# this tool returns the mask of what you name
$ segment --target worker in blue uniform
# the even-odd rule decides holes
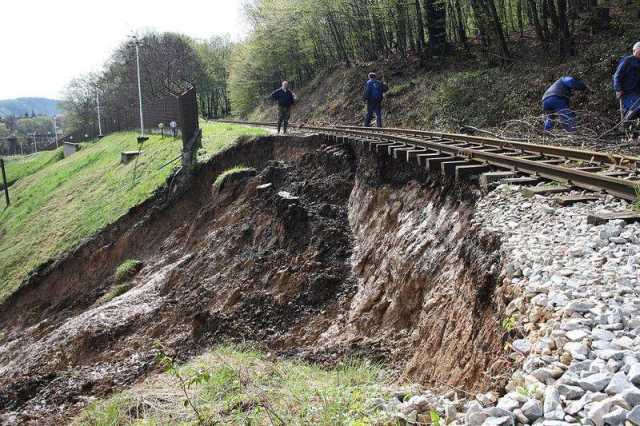
[[[632,120],[640,115],[640,42],[636,42],[632,50],[632,55],[625,56],[619,63],[613,78],[613,86],[616,93],[616,97],[621,100],[622,108],[624,112],[623,122]]]
[[[574,91],[583,91],[588,89],[585,83],[579,79],[569,76],[563,76],[552,84],[546,91],[543,96],[542,101],[543,110],[547,114],[544,123],[544,130],[549,131],[553,129],[554,125],[554,117],[559,116],[563,124],[565,130],[572,133],[576,131],[575,120],[575,114],[570,108],[570,100]]]

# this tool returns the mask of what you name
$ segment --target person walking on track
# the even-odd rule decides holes
[[[281,87],[274,91],[271,95],[271,99],[278,103],[278,117],[277,132],[280,133],[281,127],[283,128],[283,134],[287,133],[288,122],[290,117],[290,111],[297,98],[294,92],[288,89],[288,82],[283,80]]]
[[[377,127],[382,127],[381,105],[384,94],[388,88],[384,83],[377,79],[375,73],[372,72],[368,74],[368,80],[365,84],[364,95],[364,100],[367,104],[367,111],[364,123],[364,127],[370,127],[373,114],[374,112],[376,115],[376,121]]]
[[[566,131],[572,133],[576,131],[575,120],[575,114],[570,108],[570,100],[574,90],[579,91],[589,90],[583,81],[571,76],[563,76],[552,84],[546,91],[543,96],[542,101],[543,110],[547,114],[544,123],[544,130],[549,131],[553,129],[554,125],[554,117],[559,116]]]
[[[624,112],[623,121],[630,121],[636,118],[640,115],[640,41],[633,46],[632,55],[626,56],[620,60],[613,78],[613,85],[617,98],[621,101],[621,105]]]

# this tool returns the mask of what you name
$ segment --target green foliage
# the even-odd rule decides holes
[[[138,272],[142,265],[142,261],[132,259],[128,259],[118,266],[115,273],[115,278],[116,282],[120,283],[127,279],[131,278]]]
[[[175,419],[202,424],[271,424],[360,425],[383,424],[384,415],[367,405],[367,401],[373,398],[390,398],[387,388],[390,377],[379,365],[363,360],[351,359],[332,369],[326,369],[316,365],[294,360],[272,360],[264,354],[250,347],[221,346],[181,367],[160,348],[158,360],[165,373],[159,377],[149,378],[136,392],[127,394],[135,401],[127,401],[125,405],[134,406],[136,400],[154,401],[150,408],[135,420],[155,424],[166,424]],[[94,404],[79,417],[91,423],[92,416],[102,414],[94,408],[111,406],[108,401]],[[118,418],[119,424],[125,424],[133,419]]]
[[[440,415],[437,411],[433,410],[431,410],[429,414],[430,415],[431,423],[434,426],[440,426],[441,424],[441,419]]]
[[[120,151],[137,149],[136,132],[125,132],[107,136],[97,143],[84,145],[81,151],[65,159],[48,164],[29,174],[24,173],[22,178],[11,187],[12,202],[10,207],[0,212],[0,301],[12,292],[34,267],[70,249],[123,215],[132,207],[147,199],[163,183],[172,171],[171,167],[159,168],[180,154],[181,141],[153,136],[145,143],[144,152],[137,165],[136,184],[132,186],[133,164],[120,164]],[[204,155],[208,157],[244,134],[258,135],[265,134],[264,130],[242,126],[202,122]]]
[[[507,332],[511,332],[515,327],[517,323],[518,318],[517,315],[513,314],[512,315],[502,320],[501,325],[503,329]]]
[[[99,400],[91,403],[73,423],[75,425],[107,426],[124,425],[133,423],[129,415],[133,412],[132,407],[134,403],[133,399],[126,393],[117,393],[108,399],[103,401]]]

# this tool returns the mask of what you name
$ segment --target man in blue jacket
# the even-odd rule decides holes
[[[282,86],[271,94],[271,98],[278,103],[278,111],[279,109],[278,117],[277,132],[279,133],[282,126],[285,135],[287,132],[288,123],[290,116],[290,110],[296,99],[296,95],[292,91],[288,90],[288,82],[283,80]]]
[[[381,104],[383,97],[383,93],[387,91],[387,86],[381,81],[376,79],[375,73],[368,73],[368,80],[365,85],[364,94],[364,101],[367,102],[367,112],[364,124],[365,127],[370,127],[373,114],[374,112],[376,115],[376,121],[377,127],[382,127]]]
[[[633,46],[632,55],[625,56],[620,62],[614,75],[613,80],[613,84],[617,99],[622,99],[623,108],[625,113],[624,120],[627,121],[637,117],[640,111],[640,41]]]
[[[553,129],[554,125],[554,116],[559,115],[563,124],[564,128],[567,132],[575,132],[575,114],[570,108],[570,100],[574,90],[579,91],[587,90],[587,86],[580,80],[570,76],[563,76],[552,84],[545,92],[542,99],[543,110],[547,115],[544,122],[544,130],[549,131]]]

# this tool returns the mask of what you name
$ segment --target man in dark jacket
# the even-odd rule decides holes
[[[292,91],[288,90],[288,82],[283,80],[282,86],[271,94],[271,98],[278,103],[278,121],[277,130],[279,134],[282,126],[285,135],[287,132],[288,123],[290,116],[290,110],[296,99],[296,95]]]
[[[377,127],[382,127],[381,107],[381,103],[383,99],[383,93],[387,91],[387,86],[381,81],[376,79],[375,73],[369,73],[368,78],[369,78],[365,85],[364,94],[364,101],[367,102],[367,112],[364,124],[365,127],[370,127],[373,114],[374,112],[376,115],[376,121]]]
[[[640,41],[633,46],[633,55],[626,56],[621,60],[613,77],[613,84],[617,99],[622,99],[622,105],[625,113],[624,120],[630,120],[637,117],[640,112]]]
[[[552,84],[546,91],[543,96],[542,101],[543,109],[547,115],[544,122],[544,130],[549,131],[553,129],[554,125],[554,116],[559,115],[563,123],[564,129],[568,132],[575,132],[575,113],[570,110],[570,100],[574,90],[581,91],[588,89],[584,82],[571,76],[563,76]]]

